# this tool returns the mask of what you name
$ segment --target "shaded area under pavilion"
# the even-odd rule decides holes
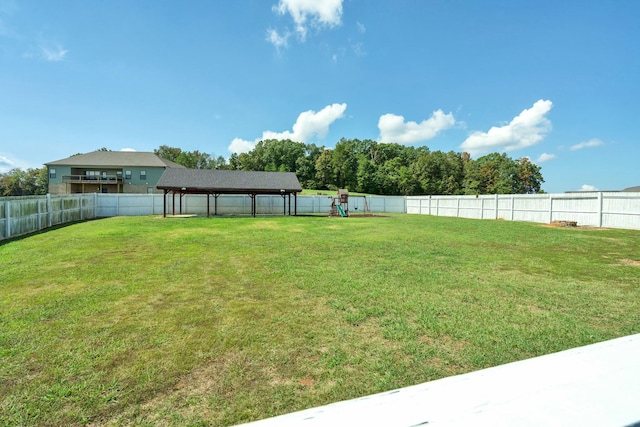
[[[182,214],[182,199],[185,194],[198,194],[207,195],[207,216],[210,216],[210,200],[212,195],[214,199],[214,215],[218,215],[217,210],[217,199],[221,194],[249,195],[251,199],[251,215],[256,217],[256,197],[260,195],[280,195],[283,199],[283,216],[287,214],[291,215],[291,197],[293,193],[294,205],[294,211],[293,215],[297,215],[297,193],[301,192],[302,188],[295,173],[291,172],[272,172],[198,169],[173,169],[167,168],[157,183],[156,188],[164,191],[163,216],[167,217],[167,194],[172,193],[172,215],[176,215],[176,195],[179,195],[179,214]]]

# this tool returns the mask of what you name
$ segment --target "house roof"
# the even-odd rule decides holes
[[[269,172],[226,170],[192,169],[166,169],[156,185],[159,189],[198,193],[241,194],[281,194],[283,189],[286,193],[302,192],[302,188],[295,173],[291,172]]]
[[[640,192],[640,186],[633,186],[635,187],[630,187],[626,188],[623,190],[621,191],[628,192]]]
[[[183,168],[185,167],[174,162],[160,157],[154,153],[150,152],[110,151],[94,151],[89,153],[77,155],[44,164],[47,166],[55,166],[96,167],[151,167],[174,168]]]

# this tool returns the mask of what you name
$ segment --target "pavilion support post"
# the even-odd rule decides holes
[[[297,193],[294,193],[294,215],[297,216]]]
[[[182,209],[183,199],[183,194],[181,191],[179,199],[179,214],[182,215],[183,213]]]
[[[219,194],[214,194],[214,215],[218,215],[217,209],[218,203],[217,204],[218,200]]]
[[[175,191],[172,191],[172,215],[175,216]]]
[[[288,215],[291,216],[291,193],[288,193]]]
[[[207,218],[209,218],[210,214],[210,193],[207,193]]]
[[[283,216],[286,216],[286,194],[284,193],[282,193],[283,205]]]
[[[166,189],[164,189],[163,206],[163,218],[166,218],[167,204],[167,196],[168,190]]]
[[[250,193],[251,203],[251,213],[254,218],[256,215],[256,193]]]

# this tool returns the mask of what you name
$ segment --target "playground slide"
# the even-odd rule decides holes
[[[340,214],[342,217],[346,217],[348,216],[345,212],[342,206],[338,205],[337,206],[338,210]]]

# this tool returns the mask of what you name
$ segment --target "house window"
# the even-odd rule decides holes
[[[141,170],[140,173],[140,180],[142,181],[146,181],[146,176],[147,178],[146,172],[145,170]]]
[[[123,175],[122,171],[116,171],[117,180],[120,181],[122,181],[122,177]]]
[[[126,170],[125,173],[125,179],[127,180],[131,180],[132,173],[131,170]]]
[[[49,171],[49,178],[51,179],[55,179],[56,177],[56,169],[54,168],[50,168]]]
[[[147,189],[147,193],[149,194],[153,194],[153,187],[148,187]]]

